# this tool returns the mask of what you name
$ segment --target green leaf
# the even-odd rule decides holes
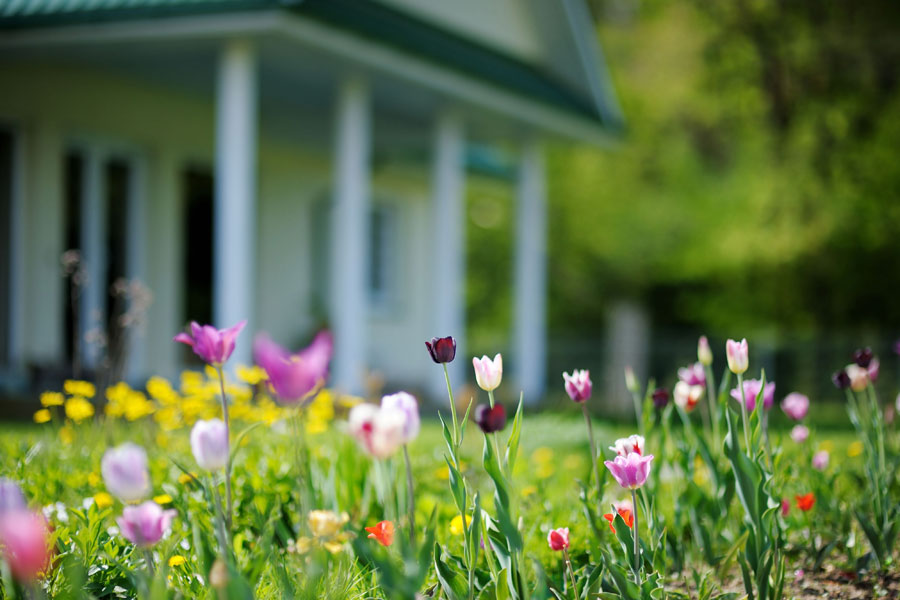
[[[466,428],[469,422],[469,417],[470,411],[472,407],[474,399],[470,399],[469,403],[465,412],[461,423],[460,424],[460,438],[459,443],[461,444],[465,434]]]
[[[443,419],[441,414],[439,410],[438,414],[439,418],[442,428],[442,433],[450,455],[456,463],[456,450],[455,445],[453,442],[453,435]]]
[[[465,512],[466,508],[466,494],[465,483],[460,473],[452,463],[445,457],[449,472],[449,484],[457,507],[460,512]]]
[[[451,600],[466,600],[468,593],[468,588],[465,578],[458,573],[443,560],[442,550],[440,544],[434,543],[434,559],[435,571],[444,593]]]
[[[520,393],[519,403],[516,411],[507,445],[506,454],[506,463],[508,467],[508,471],[512,473],[514,468],[518,452],[522,423],[523,401],[523,393]]]

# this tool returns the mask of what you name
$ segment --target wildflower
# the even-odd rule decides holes
[[[16,482],[7,478],[0,478],[0,515],[4,514],[11,511],[17,511],[25,509],[27,506],[23,492]]]
[[[168,567],[175,567],[180,566],[186,563],[186,558],[182,556],[178,555],[174,555],[169,558],[168,563]]]
[[[643,456],[636,452],[632,452],[624,456],[616,456],[613,461],[605,461],[604,463],[617,481],[623,488],[634,490],[644,485],[649,474],[651,461],[654,457],[651,455]]]
[[[848,457],[856,457],[862,454],[864,448],[861,441],[855,441],[848,445],[847,453]]]
[[[427,349],[433,361],[438,364],[447,363],[454,361],[456,350],[456,340],[451,336],[441,338],[435,337],[425,343]]]
[[[198,479],[197,474],[193,473],[182,473],[178,478],[178,483],[182,485],[186,485]]]
[[[394,531],[394,524],[390,521],[382,521],[372,527],[366,527],[365,531],[369,532],[368,538],[374,539],[384,546],[387,547],[391,545],[393,541]]]
[[[373,457],[381,459],[386,458],[395,452],[404,442],[407,419],[403,411],[387,410],[372,404],[364,403],[356,406],[351,410],[348,419],[349,431],[365,451]]]
[[[555,551],[560,551],[569,548],[569,532],[568,528],[559,528],[549,531],[547,540],[550,548]]]
[[[609,513],[602,515],[609,523],[609,524],[611,530],[615,535],[616,531],[613,524],[615,519],[615,513],[618,513],[629,528],[633,527],[634,520],[633,507],[629,500],[624,500],[624,501],[613,503],[614,513]]]
[[[308,523],[310,531],[316,538],[330,538],[336,536],[340,531],[344,524],[349,520],[349,516],[345,513],[339,515],[333,511],[325,510],[311,510],[308,515]]]
[[[381,403],[381,411],[398,411],[403,415],[404,423],[402,434],[402,443],[407,444],[416,438],[420,429],[420,420],[417,401],[415,397],[408,393],[404,392],[399,392],[394,394],[383,396]]]
[[[801,443],[805,442],[809,435],[809,430],[805,425],[799,424],[792,428],[790,435],[791,439],[796,443]]]
[[[164,505],[172,503],[173,499],[169,494],[160,494],[153,497],[153,501],[160,505]]]
[[[783,517],[787,517],[789,513],[790,507],[790,503],[788,499],[782,499],[781,502],[781,513]]]
[[[812,466],[816,469],[820,471],[824,471],[828,467],[829,461],[830,456],[828,450],[820,450],[813,455],[812,462]]]
[[[790,418],[796,421],[802,420],[807,414],[809,407],[809,400],[807,396],[796,392],[787,395],[782,402],[781,407],[784,413]]]
[[[855,364],[850,364],[845,367],[844,371],[849,381],[849,385],[852,390],[859,392],[864,390],[867,386],[869,382],[868,370]]]
[[[124,502],[134,502],[147,496],[151,489],[149,475],[147,467],[147,456],[144,449],[130,441],[117,447],[106,451],[101,462],[101,470],[107,489]]]
[[[706,336],[701,336],[698,341],[698,352],[697,350],[698,361],[705,366],[709,366],[712,364],[713,358],[712,352]]]
[[[686,367],[678,369],[678,378],[690,386],[705,386],[706,384],[705,370],[703,365],[700,361]]]
[[[17,509],[5,512],[0,517],[0,545],[3,557],[14,577],[18,580],[24,582],[32,582],[47,566],[49,557],[48,540],[48,529],[46,520],[41,514],[24,509]]]
[[[191,449],[195,459],[200,467],[209,471],[216,471],[220,469],[224,469],[229,459],[229,449],[228,430],[224,422],[219,419],[201,420],[196,422],[191,431],[190,440]]]
[[[75,396],[66,401],[65,406],[65,413],[67,417],[76,423],[79,423],[94,416],[94,406],[85,397],[79,396]]]
[[[38,424],[42,424],[51,421],[52,417],[51,412],[47,409],[40,409],[34,413],[33,418],[34,422]]]
[[[64,404],[64,395],[58,392],[52,392],[48,391],[42,393],[40,397],[40,402],[43,407],[60,406]]]
[[[480,388],[486,391],[492,391],[500,385],[502,377],[502,357],[498,352],[492,361],[485,354],[481,359],[473,358],[473,364],[477,383]]]
[[[180,333],[174,337],[174,341],[187,344],[193,348],[194,353],[210,365],[221,367],[233,353],[237,336],[246,325],[245,319],[230,328],[221,330],[209,325],[200,325],[195,321],[190,322],[191,334]]]
[[[563,373],[564,383],[565,389],[571,400],[577,403],[582,403],[586,401],[591,397],[592,389],[592,384],[588,370],[573,370],[572,374]]]
[[[465,528],[469,528],[472,518],[467,514],[465,517],[465,527],[463,525],[463,518],[461,515],[457,515],[451,520],[449,528],[451,535],[458,536],[463,535]]]
[[[742,374],[748,369],[749,355],[748,343],[744,338],[740,342],[730,339],[726,343],[726,354],[728,366],[731,371],[736,374]]]
[[[754,411],[756,406],[756,399],[759,394],[762,384],[761,380],[752,379],[743,381],[743,389],[746,400],[746,405],[748,412]],[[762,392],[763,408],[768,411],[774,404],[775,382],[767,382]],[[733,388],[730,393],[731,397],[735,399],[738,403],[742,402],[741,391],[737,388]]]
[[[176,513],[174,509],[164,510],[156,503],[152,501],[148,501],[136,506],[126,506],[123,510],[122,516],[116,519],[123,536],[131,542],[140,547],[149,547],[157,543],[168,530]]]
[[[94,398],[96,391],[95,385],[87,381],[75,380],[66,380],[63,385],[64,392],[71,396],[81,396],[87,398]]]
[[[114,504],[114,499],[109,493],[105,492],[99,492],[93,496],[94,502],[99,509],[106,508]]]
[[[804,495],[799,495],[795,496],[796,502],[799,509],[803,511],[809,511],[813,506],[815,502],[815,495],[811,492]]]
[[[306,399],[315,394],[322,388],[328,375],[328,364],[331,358],[333,346],[332,335],[327,331],[319,332],[308,347],[296,354],[291,354],[285,349],[276,344],[264,335],[257,337],[254,347],[254,353],[257,363],[265,370],[272,388],[282,403],[293,404]]]
[[[660,410],[664,408],[668,405],[669,401],[669,393],[667,389],[663,388],[656,388],[652,394],[652,399],[655,407]]]
[[[498,403],[492,408],[484,404],[477,406],[474,412],[474,420],[481,430],[486,434],[494,433],[503,429],[506,423],[506,414],[504,406]]]
[[[266,374],[265,370],[256,365],[249,367],[243,365],[239,365],[236,370],[236,375],[239,380],[251,386],[255,386],[261,382],[266,380]]]
[[[645,441],[644,437],[639,435],[631,435],[630,437],[617,439],[609,449],[615,451],[618,456],[626,456],[631,453],[643,454]]]
[[[690,385],[684,381],[679,381],[675,386],[673,390],[674,401],[677,406],[690,413],[696,407],[704,392],[704,387],[697,385]]]
[[[864,348],[858,349],[853,353],[852,357],[855,364],[862,368],[868,368],[874,357],[873,351],[869,346]]]

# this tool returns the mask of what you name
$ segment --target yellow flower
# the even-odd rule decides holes
[[[170,495],[166,494],[161,494],[154,497],[153,501],[160,505],[163,505],[171,503],[173,499]]]
[[[92,471],[88,474],[87,478],[88,484],[92,487],[98,487],[102,481],[101,476],[97,473]]]
[[[204,368],[204,372],[207,378],[212,379],[218,380],[219,375],[217,370],[212,366],[207,364]]]
[[[343,548],[345,544],[335,541],[331,541],[321,544],[325,549],[332,554],[336,554],[340,552]]]
[[[185,564],[186,560],[185,557],[178,555],[173,555],[168,562],[168,567],[174,567],[179,566]]]
[[[248,367],[243,365],[238,365],[236,371],[237,378],[241,381],[249,385],[255,385],[267,379],[267,374],[261,367],[255,366]]]
[[[98,508],[102,509],[113,505],[114,501],[113,497],[107,492],[99,492],[94,495],[93,499]]]
[[[198,476],[194,473],[184,473],[179,476],[178,481],[180,484],[185,485],[194,481]]]
[[[451,534],[457,536],[464,534],[463,521],[461,515],[456,515],[451,521],[449,529]],[[466,529],[470,524],[472,519],[467,513],[466,517]]]
[[[444,466],[438,468],[434,471],[434,475],[437,479],[445,481],[449,479],[449,467]]]
[[[864,449],[862,441],[855,441],[848,446],[847,453],[848,457],[855,457],[861,455]]]
[[[65,444],[70,444],[74,441],[75,437],[75,433],[73,428],[69,425],[66,425],[59,430],[59,436],[61,441]]]
[[[65,413],[67,417],[77,423],[90,418],[94,415],[94,407],[85,397],[75,396],[66,401],[65,406]]]
[[[39,424],[48,422],[53,418],[49,410],[45,408],[46,409],[41,409],[35,412],[33,416],[34,422]]]
[[[350,518],[345,512],[340,515],[332,511],[324,510],[312,510],[308,516],[308,522],[311,533],[316,537],[323,538],[328,538],[337,534],[343,526]]]
[[[172,404],[178,401],[178,394],[172,387],[169,381],[159,376],[153,376],[147,381],[146,388],[149,395],[153,398],[164,404]]]
[[[53,406],[58,406],[63,405],[64,401],[64,395],[58,392],[52,392],[49,391],[41,393],[40,400],[42,406],[46,407]]]
[[[65,392],[71,396],[82,396],[86,398],[93,398],[96,392],[94,384],[86,381],[76,380],[65,380],[63,387]]]

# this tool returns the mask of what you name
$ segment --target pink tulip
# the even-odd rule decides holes
[[[696,406],[703,395],[705,388],[700,385],[690,385],[684,381],[679,381],[673,389],[673,395],[675,404],[687,412],[691,412]]]
[[[781,407],[784,413],[790,418],[796,421],[802,420],[807,414],[809,407],[809,400],[807,396],[796,392],[794,392],[787,395],[782,402]]]
[[[569,532],[568,528],[559,528],[550,531],[548,535],[548,543],[551,549],[555,551],[559,551],[567,549],[569,546]]]
[[[644,451],[645,440],[643,436],[637,435],[628,436],[630,437],[617,439],[609,449],[615,451],[618,456],[626,456],[631,453],[635,453],[642,455]]]
[[[691,386],[705,386],[706,384],[705,370],[703,364],[698,362],[678,370],[678,378]]]
[[[234,351],[236,338],[246,324],[246,319],[229,328],[221,330],[209,325],[201,325],[192,321],[190,325],[191,334],[181,333],[175,336],[174,341],[184,343],[192,347],[195,353],[207,363],[216,367],[221,367],[228,359]]]
[[[20,581],[27,582],[34,581],[39,573],[47,567],[49,556],[47,522],[41,514],[22,509],[8,511],[0,515],[0,546],[2,546],[2,554],[15,578]]]
[[[756,398],[759,393],[762,382],[761,380],[752,379],[743,381],[743,389],[747,404],[747,409],[750,413],[756,408]],[[763,400],[763,408],[768,411],[774,404],[775,382],[768,382],[765,386],[762,396]],[[736,388],[731,390],[730,394],[738,403],[742,402],[742,398],[740,390]]]
[[[648,476],[653,455],[642,456],[636,452],[632,452],[625,456],[616,456],[613,461],[605,461],[604,463],[617,481],[623,488],[630,489],[636,489],[644,485]]]
[[[782,499],[781,504],[781,512],[783,517],[787,517],[789,513],[790,509],[790,501],[787,499]]]
[[[481,359],[473,357],[473,365],[478,386],[485,391],[492,391],[500,385],[502,378],[502,357],[498,352],[492,361],[486,355],[481,357]]]
[[[810,433],[808,428],[805,425],[799,424],[792,428],[790,435],[791,439],[796,443],[802,443],[806,441]]]
[[[333,345],[331,334],[327,331],[321,331],[307,348],[293,355],[264,335],[257,337],[254,347],[255,360],[267,373],[270,384],[281,402],[288,404],[294,404],[315,394],[323,386],[328,375],[328,364],[331,358]]]
[[[711,365],[713,361],[713,355],[706,336],[701,336],[698,341],[698,360],[702,365],[707,366]]]
[[[126,506],[121,517],[116,519],[123,536],[131,542],[140,547],[149,547],[157,543],[168,530],[172,520],[176,514],[176,510],[164,510],[156,503],[152,501],[148,501],[136,506]]]
[[[151,492],[151,484],[147,464],[147,454],[143,448],[131,442],[128,442],[106,451],[101,462],[101,472],[108,491],[124,502],[133,502],[144,498]]]
[[[812,461],[812,466],[816,469],[820,471],[824,471],[828,467],[829,461],[829,454],[827,450],[820,450],[814,454]]]
[[[211,471],[224,469],[229,457],[229,447],[228,430],[222,420],[217,419],[198,420],[193,427],[190,434],[190,441],[191,449],[196,461],[201,468]]]
[[[588,370],[573,370],[572,374],[563,373],[564,383],[565,389],[571,400],[577,403],[582,403],[586,401],[591,397],[592,389],[592,384]]]
[[[740,342],[730,339],[726,343],[726,354],[728,366],[731,371],[736,374],[742,374],[748,369],[749,359],[749,352],[747,340],[743,338]]]
[[[384,459],[389,457],[405,443],[405,431],[407,423],[407,415],[402,411],[378,406],[368,403],[361,403],[352,408],[348,417],[348,428],[350,433],[356,440],[364,451],[371,456],[378,459]]]
[[[407,392],[399,392],[394,394],[384,396],[381,401],[381,411],[397,411],[402,413],[404,419],[403,434],[403,443],[408,444],[416,438],[420,430],[420,420],[417,399]]]

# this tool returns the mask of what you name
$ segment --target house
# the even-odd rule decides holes
[[[128,374],[136,379],[155,373],[174,376],[187,357],[171,341],[191,318],[225,327],[245,318],[250,322],[236,353],[236,362],[251,361],[250,336],[261,330],[294,349],[323,324],[335,333],[334,384],[359,393],[367,369],[380,371],[386,379],[441,392],[442,374],[425,360],[424,339],[453,333],[465,358],[465,192],[474,172],[511,171],[516,213],[514,330],[506,364],[530,398],[541,393],[545,380],[546,190],[542,144],[549,139],[602,144],[613,138],[623,123],[597,44],[591,16],[582,0],[66,0],[8,0],[0,4],[0,203],[5,243],[0,254],[0,362],[8,376],[35,365],[64,364],[76,353],[87,367],[96,366],[100,352],[84,333],[104,326],[116,303],[108,287],[120,277],[139,278],[154,292],[145,330],[132,338]],[[71,288],[59,272],[62,253],[77,247],[87,276],[74,314]],[[453,364],[460,377],[468,359]]]

